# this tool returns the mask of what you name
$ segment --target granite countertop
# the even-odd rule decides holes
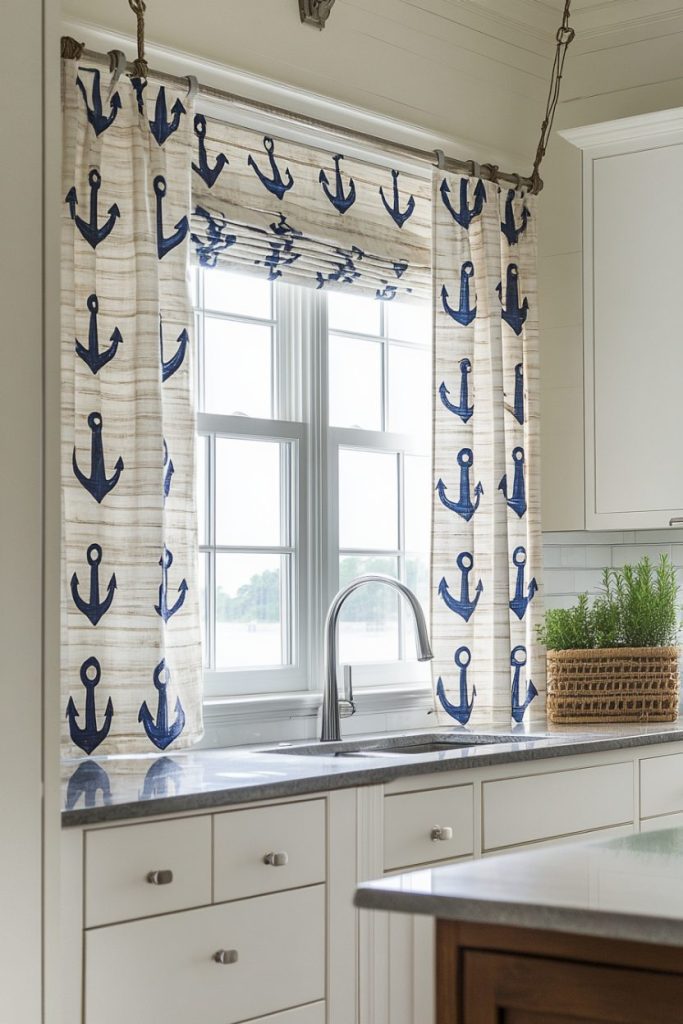
[[[515,731],[488,730],[492,744],[421,754],[395,754],[335,757],[336,746],[331,744],[319,756],[301,755],[284,756],[259,747],[197,750],[157,756],[139,755],[83,758],[62,761],[63,826],[74,826],[221,807],[249,802],[388,782],[398,777],[549,758],[645,745],[683,741],[683,721],[669,725],[557,727],[542,733],[527,733],[523,727]],[[464,729],[455,727],[447,731],[450,737],[471,735]],[[430,732],[434,738],[447,730]]]
[[[430,915],[441,919],[523,927],[604,938],[683,947],[683,827],[618,838],[567,843],[541,849],[519,851],[470,862],[412,871],[360,886],[355,901],[359,907]]]

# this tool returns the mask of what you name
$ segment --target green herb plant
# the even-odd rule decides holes
[[[637,565],[627,565],[620,569],[603,569],[601,590],[591,603],[587,593],[579,595],[576,606],[568,609],[551,609],[546,612],[543,623],[537,628],[538,640],[549,650],[559,650],[634,647],[664,647],[677,645],[680,626],[678,600],[679,587],[675,569],[666,555],[662,555],[658,565],[653,565],[646,555]]]

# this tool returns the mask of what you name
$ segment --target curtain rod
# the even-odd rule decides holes
[[[345,127],[313,117],[293,112],[280,107],[247,98],[216,88],[199,84],[198,95],[225,102],[246,112],[256,112],[294,123],[300,126],[331,133],[350,142],[360,143],[398,157],[435,166],[444,171],[450,171],[497,182],[506,182],[517,188],[532,189],[534,183],[531,178],[500,170],[497,165],[467,161],[445,156],[442,150],[426,150],[393,142],[378,136]],[[117,57],[122,51],[115,51],[105,54],[90,50],[69,37],[62,37],[62,58],[81,60],[82,58],[107,65],[113,71],[117,65]],[[163,72],[152,71],[150,76],[165,84],[178,88],[188,88],[188,83],[195,80]],[[135,72],[134,63],[124,62],[125,58],[123,54],[119,66],[121,71]]]

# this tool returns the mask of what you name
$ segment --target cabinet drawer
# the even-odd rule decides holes
[[[313,887],[103,928],[86,933],[85,1016],[93,1024],[150,1024],[183,1024],[201,1020],[202,1024],[232,1024],[325,998],[325,886]],[[213,958],[218,951],[236,952],[235,962],[219,963]],[[300,1024],[294,1015],[292,1024]],[[301,1024],[310,1023],[303,1016]]]
[[[683,754],[674,754],[643,759],[640,763],[640,817],[647,817],[683,811]]]
[[[211,902],[211,823],[209,815],[93,831],[86,834],[85,914],[86,928],[204,905]],[[149,878],[151,872],[172,872],[172,878],[161,875],[161,884],[154,884]]]
[[[325,1024],[325,1002],[317,1002],[272,1015],[249,1022],[249,1024]]]
[[[384,869],[389,870],[459,857],[473,852],[473,786],[460,786],[389,796],[384,799]],[[432,837],[433,829],[452,829],[452,838],[439,840]]]
[[[325,800],[315,800],[225,813],[214,816],[214,900],[218,902],[317,883],[325,880]],[[281,855],[273,857],[274,863],[265,863],[268,855]]]
[[[483,844],[485,850],[514,845],[631,822],[633,818],[633,763],[620,763],[483,783]]]

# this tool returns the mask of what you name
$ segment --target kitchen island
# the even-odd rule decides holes
[[[683,827],[614,838],[572,843],[494,856],[477,861],[411,871],[359,886],[355,904],[366,909],[433,916],[437,921],[437,1024],[676,1024],[683,1021]]]

